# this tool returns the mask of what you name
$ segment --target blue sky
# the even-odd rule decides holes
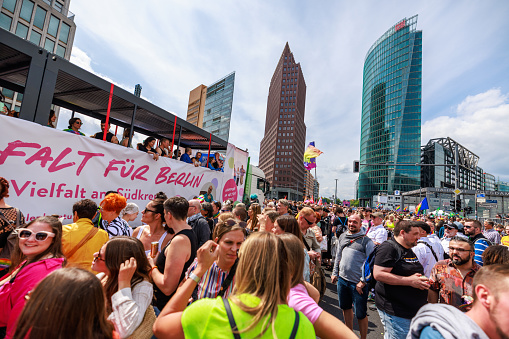
[[[337,177],[339,198],[353,198],[356,175],[352,171],[352,161],[359,158],[360,124],[363,62],[368,49],[385,31],[405,17],[419,15],[417,29],[423,31],[422,145],[431,138],[450,136],[480,156],[479,166],[503,180],[509,181],[507,166],[509,162],[509,122],[509,22],[506,18],[509,8],[508,1],[287,1],[192,1],[72,0],[70,10],[76,14],[77,29],[72,58],[73,62],[106,78],[127,90],[133,90],[135,84],[141,83],[143,97],[185,119],[190,90],[201,84],[209,85],[232,71],[236,71],[236,77],[230,141],[239,147],[248,150],[254,164],[258,164],[259,144],[263,135],[269,83],[284,46],[288,42],[297,62],[301,63],[307,86],[306,108],[307,142],[315,141],[317,147],[324,152],[317,160],[321,195],[330,197],[334,192]],[[98,127],[84,125],[86,135],[96,132]]]

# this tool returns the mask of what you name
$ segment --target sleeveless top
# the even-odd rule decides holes
[[[168,233],[166,230],[165,232],[162,236],[158,241],[158,252],[161,252],[161,247],[163,242],[165,238]],[[141,242],[141,236],[143,232],[145,227],[149,225],[142,225],[140,228],[140,230],[137,236],[137,240],[138,238]],[[145,250],[145,252],[147,256],[150,255],[151,250]]]
[[[179,280],[179,284],[184,278],[187,271],[189,267],[193,262],[197,252],[197,239],[195,234],[192,229],[184,229],[174,235],[174,236],[159,254],[156,259],[156,265],[159,271],[164,274],[165,265],[166,259],[165,250],[177,236],[181,234],[189,238],[191,245],[191,251],[189,259],[185,263],[180,276]],[[155,283],[153,283],[154,289],[154,300],[153,304],[160,310],[162,310],[166,304],[171,298],[174,294],[176,290],[172,293],[170,295],[166,295],[159,289]]]

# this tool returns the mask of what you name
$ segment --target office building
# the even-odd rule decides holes
[[[235,72],[233,72],[209,86],[201,85],[194,89],[190,92],[187,115],[187,121],[201,128],[226,141],[229,139],[229,134],[233,100],[235,75]]]
[[[456,188],[455,149],[458,148],[458,172],[457,188],[462,189],[496,191],[495,176],[485,172],[482,168],[478,166],[479,157],[471,151],[454,140],[448,137],[444,138],[438,138],[429,140],[427,144],[421,147],[421,164],[446,165],[448,166],[421,166],[421,187],[446,188]]]
[[[207,86],[202,84],[191,91],[189,96],[189,100],[186,120],[192,124],[201,128],[203,127],[203,117],[205,105],[207,90]]]
[[[420,188],[420,166],[401,166],[419,163],[420,159],[421,127],[421,89],[422,67],[422,31],[416,31],[417,15],[407,19],[403,19],[388,30],[373,44],[367,53],[364,64],[363,81],[360,156],[359,187],[358,197],[364,204],[368,203],[372,196],[380,193],[391,194],[395,191],[408,191]]]
[[[70,0],[0,0],[1,11],[0,12],[0,27],[13,33],[24,39],[28,40],[37,45],[60,57],[69,60],[70,58],[76,27],[74,20],[74,14],[69,11]],[[7,108],[19,112],[23,97],[23,93],[18,93],[6,88],[1,88],[2,92],[6,99],[6,104]]]
[[[306,170],[303,165],[303,156],[305,148],[306,126],[304,122],[306,94],[306,85],[300,63],[296,62],[288,44],[286,43],[271,80],[269,88],[265,125],[264,136],[260,144],[260,162],[259,166],[264,172],[271,185],[271,197],[280,198],[286,196],[292,200],[302,200],[304,191],[304,174]]]
[[[309,198],[314,195],[314,178],[312,174],[308,171],[305,171],[304,176],[304,195]]]

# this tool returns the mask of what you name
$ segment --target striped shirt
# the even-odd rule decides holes
[[[478,265],[483,266],[482,254],[486,249],[487,247],[491,245],[491,244],[488,239],[486,239],[482,233],[480,233],[475,236],[470,238],[471,241],[474,242],[475,253],[474,260]]]
[[[216,298],[220,291],[222,285],[224,281],[227,277],[229,272],[222,270],[215,261],[201,278],[200,282],[197,285],[193,293],[193,297],[194,301],[204,298]],[[226,290],[224,294],[223,298],[227,298],[232,292],[235,282],[235,276],[234,276],[229,286]],[[198,262],[196,257],[195,259],[189,268],[186,273],[186,279],[188,278],[189,274],[195,270]]]

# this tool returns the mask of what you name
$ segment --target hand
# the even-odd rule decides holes
[[[205,273],[205,271],[209,269],[213,262],[217,259],[219,250],[218,244],[211,240],[209,240],[199,248],[197,252],[197,259],[198,263],[194,273],[198,276],[198,273]]]
[[[338,280],[338,277],[334,275],[332,275],[331,278],[331,282],[332,284],[336,284]]]
[[[430,285],[429,280],[427,277],[422,275],[418,273],[416,273],[406,278],[410,281],[410,286],[416,288],[423,290],[425,290],[429,289]]]
[[[361,281],[359,281],[359,282],[356,286],[357,293],[358,292],[361,296],[363,293],[363,289],[366,285],[367,284]]]
[[[310,259],[314,260],[320,258],[320,254],[316,252],[311,250],[312,251],[308,251],[308,256],[309,254]]]
[[[266,225],[266,221],[268,216],[264,214],[258,214],[257,216],[258,222],[261,223],[259,224],[264,226]]]
[[[151,267],[152,267],[156,266],[154,260],[155,259],[150,256],[150,253],[147,257],[149,263]]]
[[[120,267],[118,277],[118,282],[119,290],[131,286],[131,280],[136,270],[137,266],[137,264],[135,258],[131,257],[131,258],[120,265]]]

